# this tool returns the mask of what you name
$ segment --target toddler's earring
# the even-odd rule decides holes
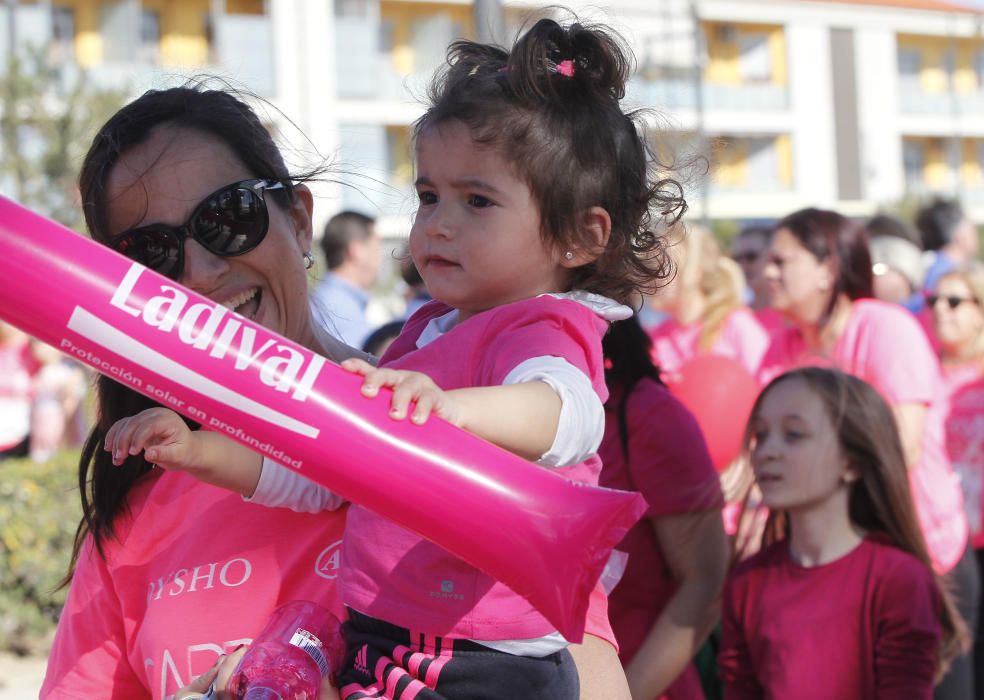
[[[309,270],[314,266],[315,262],[315,258],[310,251],[306,251],[303,255],[305,269]]]
[[[565,260],[570,261],[574,259],[574,253],[571,251],[567,251],[564,255]]]
[[[821,292],[822,291],[828,291],[830,285],[828,281],[824,279],[819,281],[818,286]]]

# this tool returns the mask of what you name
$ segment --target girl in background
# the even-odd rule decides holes
[[[759,395],[746,432],[746,443],[757,485],[770,512],[762,551],[739,565],[730,578],[723,600],[722,645],[719,659],[728,699],[779,698],[858,700],[897,698],[929,700],[935,681],[967,641],[963,623],[933,570],[912,504],[905,457],[891,408],[869,384],[836,370],[805,367],[779,376]]]
[[[628,532],[617,548],[629,555],[624,575],[609,596],[609,613],[633,698],[683,700],[702,697],[701,686],[692,659],[718,618],[720,591],[728,568],[729,548],[721,520],[722,497],[718,476],[695,418],[664,386],[650,356],[650,339],[635,317],[614,323],[604,339],[605,377],[611,395],[605,406],[605,434],[599,452],[603,465],[601,484],[607,487],[642,492],[650,506],[647,515]]]

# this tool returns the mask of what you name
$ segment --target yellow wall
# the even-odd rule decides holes
[[[205,31],[205,19],[210,9],[209,0],[142,0],[144,8],[159,12],[161,32],[160,61],[163,65],[184,66],[193,66],[205,64],[209,59],[209,49]]]
[[[778,170],[778,179],[780,184],[785,187],[790,187],[793,183],[793,160],[791,139],[788,134],[779,134],[775,140],[775,147],[777,154]]]
[[[142,7],[158,12],[161,32],[160,60],[163,65],[188,67],[206,64],[209,59],[209,49],[205,29],[205,19],[210,9],[210,0],[142,0]],[[54,4],[73,8],[76,32],[75,44],[76,60],[84,67],[96,66],[103,62],[103,48],[106,38],[101,35],[100,18],[100,8],[103,3],[99,0],[54,0]],[[251,13],[257,11],[262,12],[262,0],[227,0],[229,12]]]
[[[226,4],[226,12],[230,14],[247,14],[260,15],[264,14],[264,9],[263,0],[225,0]]]
[[[396,187],[409,186],[413,180],[413,168],[410,147],[410,132],[408,126],[386,126],[390,149],[390,167]]]
[[[945,37],[935,37],[908,35],[898,35],[898,48],[918,51],[920,56],[919,80],[923,91],[929,94],[942,94],[950,91],[947,76],[945,56],[949,50],[953,50],[955,58],[954,65],[953,92],[963,94],[974,92],[981,88],[975,68],[974,61],[977,52],[984,48],[984,42],[977,39],[953,39]]]
[[[99,18],[98,3],[93,0],[56,0],[53,4],[62,7],[68,7],[73,10],[75,26],[75,50],[76,60],[82,67],[89,67],[100,64],[103,59],[103,40],[99,30]]]
[[[716,141],[714,149],[714,160],[713,179],[716,184],[723,187],[743,187],[747,182],[747,146],[741,139],[731,139],[721,138]]]
[[[977,149],[980,140],[972,139],[966,139],[962,141],[962,156],[960,168],[960,178],[963,183],[973,186],[980,186],[984,180],[982,176],[981,166],[978,160]]]
[[[707,49],[708,63],[705,72],[705,80],[712,83],[723,84],[741,84],[739,40],[743,34],[767,35],[769,48],[772,84],[785,85],[787,78],[785,35],[782,26],[754,24],[727,24],[716,22],[703,22],[703,31]],[[727,41],[720,36],[720,29],[725,26],[735,27],[735,36],[733,41]]]
[[[947,186],[950,174],[945,145],[942,139],[925,139],[924,156],[924,165],[925,183],[932,188],[942,188]]]
[[[414,53],[411,43],[411,24],[416,19],[443,13],[451,17],[452,21],[460,24],[466,37],[474,37],[471,7],[462,5],[448,5],[437,3],[414,3],[388,2],[384,0],[380,4],[380,17],[393,22],[393,48],[391,56],[394,70],[401,75],[409,75],[416,70]]]

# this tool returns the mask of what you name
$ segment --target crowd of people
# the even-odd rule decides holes
[[[81,454],[82,511],[62,613],[41,698],[227,698],[229,679],[249,642],[278,604],[295,599],[320,601],[344,619],[345,659],[323,686],[322,698],[669,698],[984,698],[978,630],[984,543],[981,515],[984,448],[984,268],[976,261],[976,229],[955,202],[933,201],[909,224],[883,215],[862,223],[825,209],[808,208],[735,236],[729,256],[711,233],[684,221],[683,188],[652,159],[639,116],[621,109],[631,56],[608,29],[540,20],[509,50],[468,41],[455,42],[414,133],[417,211],[402,264],[408,315],[374,331],[364,319],[381,252],[372,218],[352,211],[333,216],[321,239],[327,273],[309,297],[314,200],[306,184],[321,172],[290,173],[270,134],[249,106],[230,92],[188,87],[149,92],[122,108],[96,135],[79,175],[84,213],[92,238],[362,375],[364,396],[390,402],[390,418],[424,423],[434,414],[570,480],[642,492],[649,509],[618,547],[616,583],[592,591],[582,643],[571,644],[523,597],[399,523],[389,521],[104,377],[97,379],[97,417]],[[762,390],[729,419],[748,426],[729,466],[711,460],[714,426],[673,392],[693,362],[708,355],[725,359]],[[433,596],[435,582],[459,595]]]
[[[0,321],[0,461],[27,457],[42,463],[61,449],[78,446],[88,427],[84,402],[88,386],[88,376],[83,368],[54,349],[34,340],[10,324]]]

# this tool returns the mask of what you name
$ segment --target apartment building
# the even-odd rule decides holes
[[[775,218],[803,205],[817,204],[862,216],[907,197],[939,193],[960,196],[982,222],[984,213],[984,16],[951,0],[611,0],[606,5],[568,2],[576,11],[616,26],[633,46],[639,61],[627,98],[632,105],[653,109],[649,123],[654,147],[663,155],[704,154],[710,167],[704,179],[691,169],[688,187],[694,214],[711,218],[751,220]],[[410,127],[420,113],[425,86],[453,38],[473,37],[495,23],[481,13],[491,6],[501,11],[501,40],[509,41],[530,14],[545,13],[548,3],[535,0],[215,0],[10,0],[0,7],[0,52],[25,43],[42,43],[67,70],[83,67],[97,84],[123,86],[133,93],[189,73],[209,72],[230,77],[273,103],[272,126],[285,126],[284,114],[309,138],[308,149],[338,157],[338,182],[321,186],[318,210],[321,220],[342,208],[355,208],[379,217],[383,232],[395,238],[407,232],[412,214]]]

